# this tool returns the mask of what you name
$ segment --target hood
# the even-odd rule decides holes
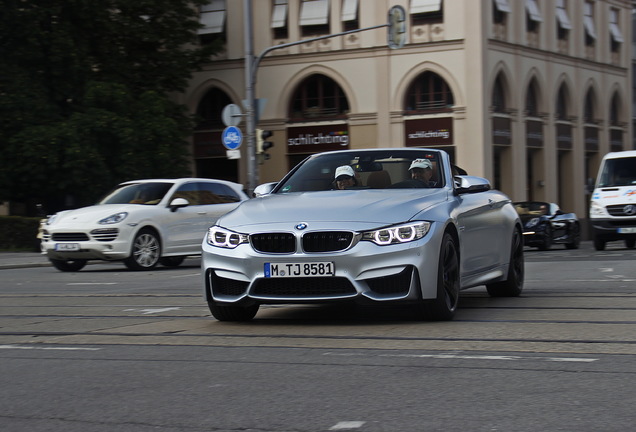
[[[307,222],[347,222],[366,223],[376,225],[386,225],[407,221],[436,203],[446,198],[447,191],[443,189],[395,189],[391,190],[343,190],[273,194],[243,202],[238,208],[219,219],[218,224],[226,228],[235,229],[252,225]]]
[[[73,210],[68,210],[59,212],[55,215],[55,219],[52,225],[55,226],[67,225],[94,224],[100,220],[117,213],[124,212],[128,212],[129,214],[141,206],[137,204],[104,204],[80,208]]]
[[[601,200],[603,206],[613,205],[636,204],[636,186],[622,186],[618,187],[608,187],[595,189],[591,200]]]

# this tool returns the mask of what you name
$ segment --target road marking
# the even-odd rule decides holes
[[[34,350],[58,350],[81,351],[94,351],[101,350],[101,348],[93,348],[71,347],[53,347],[29,346],[7,345],[0,345],[0,349],[11,349]]]
[[[559,357],[534,357],[530,356],[476,355],[444,354],[379,354],[378,357],[392,357],[415,358],[448,359],[486,360],[509,361],[534,361],[559,362],[577,362],[588,363],[597,361],[600,359],[592,358],[581,358]],[[342,356],[362,356],[362,354],[338,353],[328,352],[323,355]]]
[[[329,430],[339,430],[356,429],[361,427],[367,422],[363,421],[342,421],[344,422],[339,422],[335,425],[329,428]]]
[[[141,312],[145,315],[148,314],[152,314],[165,312],[173,310],[177,310],[182,309],[179,307],[166,307],[168,308],[148,309],[128,309],[124,310],[124,312],[129,311],[137,311]]]
[[[119,283],[113,282],[96,283],[84,282],[78,282],[76,283],[69,283],[66,285],[115,285]]]

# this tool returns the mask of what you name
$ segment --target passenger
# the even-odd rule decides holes
[[[409,170],[412,179],[420,181],[425,183],[426,187],[431,187],[435,186],[435,182],[430,180],[433,174],[432,165],[430,161],[426,159],[415,159],[411,164]]]
[[[342,190],[357,186],[357,182],[354,171],[352,167],[348,165],[344,165],[338,167],[335,171],[335,185],[336,189]]]

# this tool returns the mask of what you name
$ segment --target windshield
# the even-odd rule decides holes
[[[173,183],[146,183],[128,184],[118,187],[103,198],[98,204],[132,204],[155,205],[159,203],[173,185]]]
[[[342,151],[315,155],[307,159],[301,164],[285,179],[277,187],[275,193],[281,193],[349,189],[427,188],[438,188],[443,187],[444,181],[440,155],[438,151],[424,150],[411,150],[394,150],[362,151]]]
[[[599,180],[598,187],[632,186],[636,184],[636,157],[624,157],[626,158],[606,159]]]

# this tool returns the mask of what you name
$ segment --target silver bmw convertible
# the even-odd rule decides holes
[[[457,309],[461,290],[485,284],[490,296],[519,296],[523,288],[524,268],[522,229],[518,214],[507,196],[492,188],[486,179],[470,176],[452,164],[446,152],[434,149],[395,148],[334,151],[312,155],[298,165],[279,182],[259,186],[255,191],[256,196],[220,218],[203,240],[202,267],[204,295],[213,316],[220,321],[245,321],[253,319],[261,304],[345,302],[410,305],[425,320],[452,320]]]

